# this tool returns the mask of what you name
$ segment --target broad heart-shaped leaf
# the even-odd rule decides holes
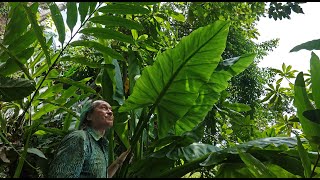
[[[220,92],[226,89],[228,85],[228,81],[234,76],[240,73],[248,67],[253,61],[255,56],[253,53],[249,55],[245,55],[240,57],[225,60],[221,64],[212,74],[208,82],[208,83],[203,84],[199,90],[199,94],[196,100],[193,105],[185,115],[180,119],[176,122],[175,129],[175,134],[179,135],[186,131],[190,131],[194,127],[201,122],[208,112],[218,100],[220,96]],[[168,121],[159,121],[159,132],[161,127],[161,123],[167,123]],[[232,63],[229,62],[232,60]],[[228,62],[230,63],[223,63]]]
[[[91,35],[97,38],[108,39],[113,39],[118,40],[123,42],[134,43],[132,37],[119,32],[111,29],[103,28],[87,28],[83,29],[79,32],[81,33],[89,35]]]
[[[182,159],[187,161],[191,161],[212,152],[220,151],[221,149],[213,145],[207,144],[198,143],[194,143],[184,147],[179,148],[168,152],[166,155],[169,159],[178,160],[178,159]]]
[[[240,158],[239,159],[238,149],[240,149],[244,152],[248,152],[253,154],[270,152],[270,158],[273,158],[273,155],[277,154],[277,155],[281,152],[286,152],[289,148],[292,149],[297,146],[297,142],[296,138],[280,137],[271,137],[273,138],[256,139],[258,140],[251,141],[225,149],[221,149],[211,145],[207,144],[201,144],[195,143],[186,146],[182,148],[175,146],[168,148],[162,152],[158,152],[167,147],[167,146],[149,155],[146,155],[142,161],[144,161],[144,166],[140,166],[141,170],[137,175],[141,177],[157,177],[165,175],[164,177],[180,177],[189,172],[202,166],[211,166],[223,163],[231,163],[242,162]],[[155,164],[159,162],[179,159],[180,158],[184,159],[184,164],[180,166],[173,168],[168,168],[169,164],[166,170],[161,173],[154,169],[144,169],[151,161]],[[167,145],[170,138],[157,145],[160,146]],[[182,140],[180,136],[175,136],[175,141]],[[185,159],[188,157],[191,158],[186,163]],[[193,152],[197,154],[192,155]],[[138,167],[132,167],[135,169]]]
[[[72,34],[74,26],[76,25],[78,16],[77,6],[76,2],[67,2],[66,7],[67,5],[67,17],[66,22],[71,32],[71,34]]]
[[[50,67],[51,62],[50,61],[50,54],[47,46],[46,45],[46,41],[44,36],[42,30],[38,24],[35,14],[32,12],[30,8],[25,5],[23,5],[23,6],[25,10],[29,21],[32,26],[32,28],[34,31],[37,38],[46,57],[47,62]]]
[[[53,20],[57,30],[59,36],[59,40],[63,47],[63,44],[65,40],[65,27],[63,18],[59,9],[55,2],[52,2],[49,7],[50,7],[51,15],[53,16],[51,16]]]
[[[31,94],[35,89],[35,85],[34,81],[30,80],[22,79],[13,79],[6,77],[4,77],[0,76],[0,101],[6,101],[6,102],[23,99],[25,97]]]
[[[290,148],[293,148],[297,146],[297,142],[296,138],[288,137],[269,137],[271,138],[266,138],[258,139],[241,144],[237,145],[234,147],[227,148],[210,154],[206,160],[199,165],[204,166],[210,166],[218,164],[225,160],[232,155],[237,154],[238,154],[238,149],[242,150],[244,152],[248,152],[250,149],[250,153],[251,152],[255,150],[267,150],[274,151],[272,150],[279,151],[287,151],[289,147]]]
[[[194,104],[198,96],[199,90],[202,85],[208,82],[215,68],[219,63],[221,55],[225,48],[229,25],[230,22],[218,21],[210,25],[197,29],[188,36],[183,38],[180,42],[174,49],[170,49],[158,55],[153,65],[145,68],[140,78],[137,80],[132,93],[121,108],[118,110],[121,112],[128,111],[150,105],[157,108],[159,131],[159,138],[164,137],[177,120],[183,117]]]
[[[98,11],[105,13],[123,14],[148,14],[150,11],[147,9],[141,6],[137,5],[119,4],[115,3],[117,4],[110,4],[106,6],[99,8]]]
[[[142,30],[143,28],[144,27],[140,24],[134,21],[127,19],[115,16],[101,15],[103,16],[96,16],[89,19],[89,21],[94,22],[92,23],[97,23],[105,25],[107,27],[114,27],[121,26],[130,29]]]
[[[294,48],[289,51],[291,52],[296,52],[303,49],[310,50],[320,50],[320,39],[315,39],[317,40],[314,40],[306,42],[294,47]]]
[[[304,133],[309,140],[313,143],[319,141],[320,137],[320,124],[313,122],[309,120],[305,117],[303,116],[303,112],[309,110],[313,110],[314,108],[308,98],[307,92],[306,91],[305,84],[303,76],[303,72],[300,72],[297,76],[294,87],[294,105],[296,106],[297,110],[297,115],[301,124]]]
[[[300,139],[298,135],[296,135],[297,139],[297,143],[298,145],[297,147],[299,154],[304,170],[304,176],[307,178],[309,178],[311,174],[311,162],[308,156],[308,152],[304,148]]]
[[[240,149],[238,152],[240,157],[244,163],[248,166],[249,170],[254,174],[256,178],[274,178],[277,176],[270,171],[268,169],[264,164],[249,153],[242,152]]]
[[[107,55],[113,58],[121,60],[125,60],[124,59],[121,54],[120,54],[112,49],[101,44],[97,42],[91,41],[81,40],[77,40],[79,41],[75,41],[70,44],[72,46],[85,46],[91,48],[95,48],[96,50],[106,54]]]
[[[315,102],[317,108],[320,109],[320,62],[319,58],[316,54],[312,52],[311,54],[310,65],[311,78],[312,86],[312,95]]]

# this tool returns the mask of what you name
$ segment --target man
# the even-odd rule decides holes
[[[69,134],[62,140],[57,153],[50,165],[48,177],[82,178],[87,178],[91,177],[96,178],[101,178],[112,177],[124,161],[130,150],[130,147],[126,152],[122,153],[107,169],[108,163],[108,142],[104,136],[107,128],[112,127],[114,118],[111,106],[106,102],[102,100],[96,100],[87,107],[85,109],[81,114],[80,119],[79,130],[74,131]]]

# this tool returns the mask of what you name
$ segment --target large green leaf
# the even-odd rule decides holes
[[[124,59],[121,54],[120,54],[114,50],[101,44],[97,42],[91,41],[81,40],[77,40],[79,41],[75,41],[70,44],[72,46],[85,46],[91,48],[95,48],[96,50],[106,54],[111,57],[120,60],[124,60]]]
[[[227,160],[233,156],[238,154],[238,149],[244,151],[242,152],[246,152],[250,151],[251,152],[255,150],[272,151],[287,151],[289,147],[290,148],[293,148],[297,146],[297,140],[296,138],[288,137],[271,137],[269,138],[264,138],[255,140],[240,144],[234,147],[227,148],[210,154],[207,159],[200,164],[202,166],[210,166],[215,165]]]
[[[136,178],[134,177],[140,178],[138,177],[144,178],[153,177],[157,177],[162,173],[168,171],[168,167],[172,167],[174,163],[174,161],[166,158],[147,158],[149,159],[144,159],[137,161],[129,167],[128,174],[129,178],[130,177]],[[156,164],[156,166],[150,166],[150,164]]]
[[[273,138],[269,138],[259,139],[241,144],[234,147],[223,149],[207,144],[202,144],[194,143],[190,145],[180,147],[176,142],[183,141],[185,140],[179,136],[172,136],[172,137],[159,140],[156,146],[164,146],[163,148],[146,156],[140,163],[144,162],[145,167],[151,161],[155,164],[159,162],[180,159],[180,157],[184,161],[183,165],[178,166],[173,168],[168,168],[173,166],[168,165],[167,170],[160,172],[154,169],[150,169],[139,166],[139,171],[136,175],[139,177],[180,177],[189,172],[198,168],[202,166],[210,166],[217,165],[223,163],[242,163],[241,159],[238,153],[238,148],[244,152],[255,154],[259,153],[265,155],[267,154],[270,159],[274,158],[275,153],[277,156],[279,152],[286,152],[289,148],[292,149],[298,144],[296,138],[281,137]],[[240,172],[241,174],[246,175],[251,174],[250,172]],[[260,156],[259,159],[266,159]],[[190,157],[189,161],[185,160]],[[174,142],[170,144],[174,138]],[[137,170],[137,167],[132,168]],[[242,177],[248,177],[247,175]]]
[[[294,47],[294,48],[289,51],[291,52],[296,52],[303,49],[310,50],[320,50],[320,39],[315,39],[317,40],[314,40],[306,42]]]
[[[50,7],[51,15],[53,16],[51,16],[53,20],[57,30],[59,36],[59,40],[63,47],[63,44],[65,40],[65,27],[63,18],[59,9],[55,2],[52,2],[49,7]]]
[[[97,23],[105,25],[107,27],[114,27],[121,26],[130,29],[142,30],[143,28],[144,27],[140,24],[134,21],[127,19],[115,16],[101,15],[103,16],[96,16],[89,19],[89,21],[94,22],[92,23]]]
[[[89,14],[93,13],[93,12],[95,9],[98,2],[89,2],[89,7],[90,5],[89,10]]]
[[[183,38],[180,42],[174,49],[170,49],[158,55],[153,65],[144,69],[141,76],[136,82],[133,92],[119,110],[123,112],[151,105],[157,109],[159,130],[159,138],[164,137],[173,126],[176,121],[184,116],[193,105],[198,97],[198,93],[203,84],[207,83],[220,60],[220,57],[225,47],[226,39],[228,32],[229,22],[218,21],[210,25],[197,29],[188,36]]]
[[[37,38],[46,57],[47,62],[50,67],[51,62],[50,61],[50,54],[47,46],[46,43],[45,36],[44,38],[42,30],[38,24],[35,14],[32,12],[30,8],[25,5],[23,6],[25,10],[29,21],[32,26],[32,28],[34,31]]]
[[[270,162],[281,167],[287,171],[293,174],[298,175],[301,177],[303,177],[304,172],[302,164],[299,157],[292,156],[281,153],[274,153],[273,155],[268,157],[269,162]]]
[[[102,97],[108,101],[111,105],[116,105],[114,106],[122,105],[124,101],[124,94],[122,78],[120,67],[117,60],[115,59],[108,59],[108,62],[107,60],[109,66],[104,66],[106,67],[101,70],[101,78],[102,79],[97,81],[101,81],[102,91]]]
[[[114,116],[116,120],[113,126],[115,130],[115,131],[122,142],[125,146],[127,148],[131,147],[130,146],[130,144],[128,136],[129,127],[128,126],[128,118],[127,113],[118,113],[118,110],[113,108]]]
[[[16,72],[20,69],[25,73],[30,80],[32,80],[33,79],[29,73],[28,69],[24,66],[24,65],[34,52],[34,48],[33,47],[25,49],[23,51],[16,55],[13,55],[11,52],[4,48],[2,44],[0,44],[0,47],[4,49],[6,53],[8,53],[10,57],[5,63],[0,64],[0,74],[6,76],[12,74]]]
[[[297,144],[298,144],[297,148],[299,153],[304,170],[304,176],[307,178],[309,178],[311,174],[311,162],[308,156],[308,154],[306,150],[303,146],[301,141],[298,135],[296,135],[297,139]]]
[[[309,110],[313,110],[314,108],[309,99],[306,91],[304,78],[303,77],[303,72],[300,72],[297,76],[294,87],[294,105],[296,106],[297,110],[297,114],[303,130],[307,138],[313,142],[315,141],[317,143],[320,139],[320,124],[313,122],[309,120],[305,117],[303,116],[303,112]]]
[[[91,35],[97,38],[108,39],[114,39],[119,41],[131,43],[133,44],[133,40],[132,37],[119,32],[111,29],[101,28],[84,28],[86,29],[82,29],[80,32],[84,34]]]
[[[224,60],[218,68],[212,73],[208,83],[202,85],[199,90],[199,94],[196,100],[193,105],[189,110],[183,117],[178,120],[175,126],[175,133],[178,135],[186,131],[189,131],[203,120],[203,119],[220,97],[220,93],[228,87],[228,81],[234,76],[240,73],[244,70],[253,62],[255,55],[251,54],[252,55],[245,55],[240,57]],[[159,129],[161,123],[168,123],[165,121],[159,121]]]
[[[114,69],[116,68],[113,66],[106,66],[108,67],[101,68],[101,85],[102,89],[101,94],[103,98],[104,99],[111,104],[112,106],[114,102],[113,101],[114,88],[113,81],[115,74]],[[110,64],[112,64],[111,62]]]
[[[319,58],[316,54],[312,52],[311,54],[310,65],[311,78],[312,86],[312,95],[315,102],[316,107],[319,109],[320,109],[320,70],[320,62]]]
[[[122,75],[118,61],[115,59],[113,59],[112,63],[115,67],[115,75],[113,80],[114,90],[113,99],[118,102],[119,105],[121,106],[124,102],[124,91],[123,86]]]
[[[16,55],[22,51],[26,49],[33,43],[36,41],[36,37],[33,30],[29,30],[17,39],[11,44],[6,48],[14,55]],[[2,61],[6,61],[9,57],[9,55],[5,52],[3,52],[0,56],[0,62]]]
[[[35,89],[35,85],[34,81],[30,80],[22,79],[13,79],[6,77],[4,77],[0,76],[0,101],[5,101],[9,102],[10,101],[19,100],[31,94]]]
[[[308,110],[304,111],[302,115],[309,120],[315,123],[320,124],[320,109],[315,109],[311,110]]]
[[[109,4],[109,5],[99,8],[98,11],[105,13],[123,14],[148,14],[150,11],[147,9],[141,6],[137,5],[119,4]]]
[[[71,32],[71,34],[72,34],[74,26],[76,25],[78,16],[77,6],[76,2],[67,2],[66,7],[67,5],[67,17],[66,22]]]
[[[254,174],[256,178],[274,178],[276,177],[264,164],[249,153],[242,152],[240,149],[238,152],[240,157],[244,163],[248,166],[249,170]]]
[[[218,172],[217,172],[215,177],[218,178],[253,178],[255,177],[249,170],[247,166],[243,163],[222,163],[219,167]]]
[[[13,42],[18,38],[27,30],[27,26],[29,25],[29,20],[28,22],[27,16],[22,6],[21,1],[20,3],[15,6],[14,8],[12,5],[9,13],[9,17],[10,19],[8,23],[5,28],[6,28],[5,31],[3,40],[3,44],[8,45],[12,44],[12,42]],[[33,3],[35,4],[32,4],[31,8],[37,8],[37,3]]]
[[[80,18],[80,22],[83,23],[86,17],[89,10],[90,6],[89,2],[79,2],[79,10]]]
[[[195,159],[199,158],[209,153],[210,153],[222,150],[221,149],[213,145],[207,144],[198,143],[194,143],[185,147],[181,147],[168,152],[166,155],[169,159],[178,160],[178,159],[182,159],[187,161],[191,161]]]

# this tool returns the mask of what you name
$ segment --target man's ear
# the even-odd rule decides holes
[[[88,114],[86,119],[89,121],[93,120],[92,119],[92,114]]]

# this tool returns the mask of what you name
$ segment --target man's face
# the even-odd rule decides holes
[[[113,125],[114,115],[113,117],[112,107],[106,102],[101,100],[97,100],[96,102],[95,100],[96,105],[90,118],[92,121],[92,126],[96,128],[103,128],[112,127]]]

